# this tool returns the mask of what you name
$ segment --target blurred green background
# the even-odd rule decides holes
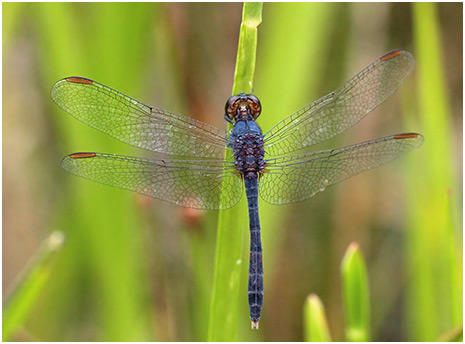
[[[3,279],[4,331],[6,306],[14,329],[10,340],[57,341],[195,341],[207,339],[215,253],[217,211],[201,212],[182,208],[123,190],[114,189],[66,174],[59,165],[63,155],[78,151],[92,151],[143,156],[146,152],[135,150],[83,124],[63,112],[50,99],[50,90],[55,81],[73,75],[92,78],[143,102],[196,118],[224,129],[224,103],[231,93],[242,8],[241,3],[121,3],[83,4],[3,3]],[[239,296],[237,329],[233,340],[299,341],[303,339],[303,303],[310,293],[318,294],[324,304],[332,340],[345,340],[339,265],[348,245],[355,240],[366,258],[370,291],[372,339],[386,341],[431,341],[462,324],[462,157],[463,31],[462,4],[270,3],[263,6],[263,21],[259,28],[254,93],[262,100],[263,112],[259,122],[265,132],[284,117],[331,91],[385,52],[399,47],[411,51],[418,65],[399,91],[358,125],[315,149],[330,148],[400,132],[421,132],[425,137],[425,146],[399,160],[346,181],[300,204],[277,207],[260,202],[264,246],[265,298],[259,332],[250,330],[247,301],[247,268],[245,263]],[[37,257],[42,242],[56,229],[67,236],[63,248],[46,262],[47,276],[22,308],[12,303],[27,274],[28,262]],[[244,262],[248,262],[248,232],[244,236]]]

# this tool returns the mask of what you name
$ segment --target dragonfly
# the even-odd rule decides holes
[[[425,138],[419,133],[400,133],[339,148],[308,152],[309,147],[327,140],[353,126],[391,95],[402,83],[414,67],[414,57],[406,50],[393,50],[380,57],[334,91],[285,118],[264,135],[256,121],[261,113],[262,105],[256,95],[241,93],[230,97],[225,104],[225,120],[234,127],[228,132],[203,122],[143,103],[100,83],[84,77],[68,77],[56,82],[51,91],[52,98],[63,110],[82,122],[130,145],[162,154],[163,158],[152,159],[94,152],[77,152],[63,158],[62,167],[68,172],[100,183],[133,191],[185,207],[201,209],[227,209],[237,204],[245,191],[248,205],[250,232],[250,253],[248,287],[248,299],[252,329],[258,329],[264,294],[261,233],[259,216],[258,197],[271,204],[280,205],[306,200],[333,184],[394,159],[421,146]]]

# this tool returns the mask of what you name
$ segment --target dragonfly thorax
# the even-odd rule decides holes
[[[264,169],[265,168],[264,153],[264,146],[263,137],[258,126],[255,122],[242,122],[242,121],[235,124],[244,123],[253,123],[252,127],[255,126],[257,131],[252,132],[250,127],[247,126],[247,131],[243,133],[239,133],[238,136],[234,135],[234,131],[238,125],[236,125],[231,136],[234,137],[233,146],[236,169],[242,174],[245,179],[257,178]]]

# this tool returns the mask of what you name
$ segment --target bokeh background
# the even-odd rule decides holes
[[[214,269],[217,211],[201,212],[184,209],[123,190],[114,189],[66,174],[59,165],[63,155],[78,151],[95,151],[142,156],[147,153],[127,146],[83,124],[61,111],[51,100],[50,90],[55,81],[68,76],[87,76],[144,102],[198,119],[224,129],[223,105],[231,93],[242,8],[242,3],[139,3],[135,4],[53,3],[3,3],[3,122],[3,296],[4,310],[42,251],[43,241],[54,231],[62,231],[67,239],[61,250],[47,261],[47,274],[10,339],[42,341],[163,341],[206,340]],[[398,92],[360,123],[333,140],[315,148],[330,148],[400,132],[419,132],[425,135],[424,147],[392,163],[349,179],[302,203],[277,207],[261,203],[265,274],[265,302],[259,332],[250,332],[247,299],[248,232],[244,234],[243,280],[238,301],[239,315],[235,340],[297,341],[303,339],[302,314],[305,298],[314,292],[323,300],[333,340],[344,340],[340,268],[341,259],[350,242],[358,242],[366,259],[370,286],[372,339],[386,341],[433,340],[462,324],[462,157],[463,29],[462,4],[358,3],[270,3],[264,5],[259,33],[254,93],[261,99],[264,109],[259,121],[265,132],[284,117],[331,91],[385,52],[399,47],[410,51],[417,59],[417,67]],[[425,67],[434,58],[438,57],[437,71]],[[428,73],[438,71],[440,79],[431,79]]]

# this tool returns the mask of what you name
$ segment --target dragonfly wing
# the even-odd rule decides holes
[[[237,203],[241,197],[243,188],[242,181],[235,173],[234,163],[213,160],[201,161],[171,160],[154,160],[118,155],[99,153],[75,153],[65,157],[62,162],[63,168],[73,174],[104,184],[130,190],[185,207],[201,209],[223,209],[231,207]],[[222,194],[224,187],[229,191]]]
[[[280,122],[265,135],[265,150],[269,155],[278,156],[322,142],[334,136],[351,127],[375,108],[394,92],[400,85],[413,68],[414,58],[409,52],[401,50],[394,50],[384,55],[368,66],[335,91],[303,108]]]
[[[58,81],[51,90],[51,95],[56,104],[74,117],[86,124],[128,144],[160,153],[183,157],[210,158],[220,159],[224,157],[224,152],[227,147],[227,136],[226,132],[200,121],[164,110],[146,105],[113,89],[92,80],[80,77],[70,77]]]
[[[344,147],[338,149],[326,150],[267,160],[266,167],[266,172],[260,180],[260,195],[266,201],[272,204],[283,204],[301,201],[309,198],[331,185],[367,170],[388,162],[400,156],[421,146],[424,138],[419,134],[413,133],[406,133],[389,136]]]

